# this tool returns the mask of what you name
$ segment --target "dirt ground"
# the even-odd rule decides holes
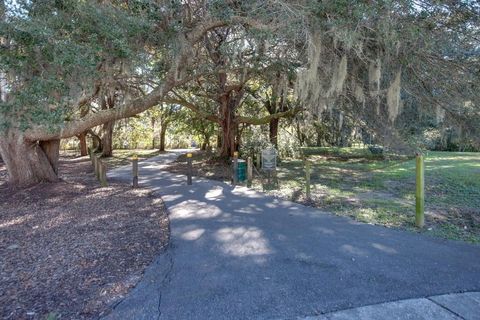
[[[232,168],[229,163],[210,156],[204,151],[193,152],[192,163],[192,175],[195,176],[207,178],[214,180],[225,181],[230,181],[232,173]],[[164,170],[175,173],[186,175],[187,174],[186,155],[182,155],[177,158],[177,160],[166,166]]]
[[[168,244],[168,220],[164,206],[159,197],[144,189],[133,190],[128,186],[113,182],[107,187],[101,189],[93,176],[91,164],[87,157],[79,158],[61,158],[60,175],[63,180],[57,183],[47,183],[24,189],[12,189],[7,185],[5,165],[0,162],[0,319],[44,319],[48,317],[55,319],[91,319],[106,314],[139,280],[145,268]]]

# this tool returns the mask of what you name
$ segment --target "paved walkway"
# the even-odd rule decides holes
[[[344,310],[317,316],[302,318],[305,320],[381,320],[406,319],[445,320],[476,320],[480,319],[480,292],[470,292],[466,293],[452,294],[413,299],[403,300],[373,305]]]
[[[171,243],[169,249],[158,257],[147,270],[142,281],[110,315],[108,319],[294,319],[391,301],[470,291],[480,291],[480,247],[360,223],[287,201],[282,201],[242,187],[235,188],[220,182],[194,179],[194,186],[186,186],[186,177],[161,171],[162,165],[175,159],[179,152],[165,154],[142,162],[140,166],[140,184],[153,188],[160,193],[170,213],[171,227]],[[131,167],[114,170],[108,176],[130,180]],[[354,319],[345,317],[331,319]]]

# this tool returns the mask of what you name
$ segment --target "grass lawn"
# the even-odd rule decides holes
[[[312,200],[305,199],[305,183],[303,163],[301,160],[283,160],[278,169],[279,188],[267,192],[290,200],[309,204],[340,215],[347,215],[364,222],[414,230],[415,202],[415,159],[389,160],[382,160],[358,157],[359,151],[354,151],[355,156],[348,160],[345,153],[349,150],[342,150],[341,157],[320,156],[311,156],[312,166]],[[425,157],[426,211],[426,227],[423,232],[442,237],[480,243],[480,153],[429,152]],[[257,182],[255,188],[262,188],[261,184]]]

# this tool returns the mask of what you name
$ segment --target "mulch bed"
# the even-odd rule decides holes
[[[88,319],[97,318],[108,313],[140,279],[145,268],[168,244],[168,220],[165,208],[159,197],[144,189],[132,189],[125,184],[113,183],[102,189],[94,178],[89,158],[62,158],[60,166],[62,181],[55,183],[47,183],[24,189],[11,189],[7,183],[5,166],[0,160],[0,319],[44,319],[48,317],[59,319]]]

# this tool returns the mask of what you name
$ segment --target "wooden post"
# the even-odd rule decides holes
[[[234,186],[238,184],[238,152],[234,152],[233,167],[233,184]]]
[[[424,199],[425,194],[424,185],[424,158],[422,154],[417,153],[416,156],[416,222],[416,226],[419,228],[423,228],[424,224],[424,203],[425,197]]]
[[[306,160],[305,161],[305,167],[306,185],[306,197],[309,201],[311,198],[311,191],[310,187],[311,179],[311,165],[310,161]]]
[[[93,168],[94,166],[95,168],[95,161],[94,159],[95,155],[92,149],[90,149],[89,153]]]
[[[100,160],[101,155],[94,155],[95,161],[94,168],[95,166],[95,174],[97,179],[101,178],[100,177],[100,164],[101,158]]]
[[[106,166],[104,162],[100,160],[99,161],[100,163],[99,168],[100,170],[99,175],[99,179],[102,187],[104,187],[108,186],[106,174]]]
[[[92,164],[94,171],[96,177],[96,171],[95,173],[96,167],[96,163],[95,165],[96,159],[96,157],[94,153],[92,151],[91,162],[92,160]]]
[[[257,153],[256,162],[256,166],[259,171],[261,168],[261,153],[259,153],[261,152]]]
[[[132,157],[132,165],[133,183],[133,188],[138,188],[138,158],[136,155]]]
[[[192,153],[188,153],[187,156],[187,185],[192,185]]]
[[[248,157],[247,162],[247,187],[251,187],[253,178],[253,164],[252,157]]]

